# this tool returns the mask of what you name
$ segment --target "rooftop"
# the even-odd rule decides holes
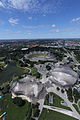
[[[71,69],[67,67],[61,67],[63,68],[59,67],[57,68],[55,68],[52,72],[50,78],[51,81],[58,84],[62,86],[66,86],[75,84],[78,78],[78,74]]]

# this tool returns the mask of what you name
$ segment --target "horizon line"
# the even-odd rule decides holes
[[[28,38],[30,39],[26,38],[8,38],[10,39],[6,38],[8,39],[0,39],[0,41],[9,40],[54,40],[61,39],[59,40],[64,39],[66,40],[67,39],[80,39],[80,38],[30,38],[32,39]]]

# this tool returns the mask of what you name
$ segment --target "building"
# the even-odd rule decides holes
[[[58,67],[53,70],[49,79],[55,84],[57,84],[64,87],[67,86],[71,86],[75,84],[77,82],[78,78],[78,74],[68,67]]]
[[[46,91],[44,87],[44,86],[45,85],[40,82],[34,81],[36,80],[31,77],[26,77],[18,81],[14,82],[11,84],[11,88],[10,89],[12,94],[12,98],[18,97],[22,97],[21,98],[30,102],[35,103],[39,101],[37,100],[44,98],[45,93]]]

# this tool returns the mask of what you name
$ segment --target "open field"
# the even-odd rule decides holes
[[[38,52],[37,54],[33,54],[28,56],[28,58],[38,57],[42,56],[43,57],[49,57],[47,56],[49,55],[45,54],[40,53],[40,55]]]
[[[56,112],[45,109],[43,109],[42,113],[39,119],[40,120],[78,120],[76,119],[63,114]]]
[[[80,114],[80,112],[77,105],[75,104],[73,104],[73,105],[79,114]]]
[[[52,95],[53,95],[53,104],[49,104],[49,97],[48,96],[50,95],[47,95],[45,101],[45,105],[50,105],[55,107],[64,108],[62,109],[72,110],[67,106],[61,105],[61,101],[62,101],[64,100],[57,95],[53,93],[48,93]]]
[[[0,62],[0,67],[4,67],[5,65],[5,63],[4,62]]]
[[[0,57],[0,61],[3,61],[5,58],[6,57]]]
[[[18,65],[17,64],[18,67],[24,70],[30,70],[32,74],[32,76],[36,76],[35,75],[37,72],[37,68],[35,67],[29,67],[31,66],[27,67],[21,67]]]
[[[7,120],[24,120],[26,118],[26,120],[30,120],[28,119],[27,118],[28,116],[29,118],[30,113],[29,113],[31,109],[31,107],[30,103],[26,102],[26,104],[24,106],[20,107],[16,106],[12,101],[11,95],[5,95],[7,96],[3,96],[5,97],[1,99],[3,100],[0,99],[0,104],[2,102],[2,111],[0,111],[0,116],[3,112],[7,112]],[[0,105],[0,107],[1,107],[1,106]]]

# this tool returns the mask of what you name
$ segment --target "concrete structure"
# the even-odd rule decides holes
[[[12,82],[11,88],[12,96],[13,98],[17,97],[21,97],[21,98],[33,103],[39,102],[38,101],[38,100],[44,98],[44,96],[46,93],[45,94],[46,90],[44,86],[45,85],[39,82],[35,81],[36,80],[30,77],[26,77],[22,79],[13,83]]]
[[[78,78],[78,74],[71,69],[67,67],[57,67],[59,68],[55,68],[52,72],[50,77],[49,78],[52,82],[59,85],[64,87],[65,86],[72,86],[73,85],[77,82]]]
[[[25,59],[30,59],[32,61],[40,61],[38,60],[44,61],[48,60],[53,61],[55,58],[56,57],[49,52],[45,51],[42,51],[44,52],[38,51],[36,52],[35,50],[34,52],[30,52],[30,53],[25,55],[25,57],[24,55]],[[35,55],[38,54],[40,55]],[[33,55],[34,55],[34,56],[33,57]]]
[[[79,113],[77,112],[73,105],[73,103],[71,103],[68,99],[66,91],[65,90],[63,94],[60,89],[59,92],[56,88],[59,86],[60,87],[65,87],[74,85],[77,82],[78,78],[78,74],[68,67],[63,67],[57,66],[57,67],[51,70],[49,75],[46,79],[46,76],[43,76],[42,79],[39,80],[34,78],[34,77],[29,76],[17,81],[12,83],[11,86],[10,91],[11,89],[12,96],[13,98],[17,97],[21,97],[21,98],[26,100],[32,103],[36,104],[38,102],[40,104],[39,107],[40,113],[37,119],[36,117],[36,120],[38,120],[43,109],[44,108],[45,108],[58,112],[62,113],[66,115],[68,115],[75,118],[79,119],[80,117]],[[45,97],[48,93],[54,93],[61,97],[63,99],[64,103],[63,102],[60,104],[63,104],[69,107],[73,111],[67,110],[60,108],[57,107],[44,105]],[[49,103],[53,104],[54,100],[53,102],[53,96],[50,96],[49,94]],[[67,104],[64,104],[65,103]]]
[[[46,89],[50,87],[51,85],[52,87],[52,84],[58,85],[64,87],[72,86],[73,85],[77,82],[78,78],[78,77],[77,73],[72,70],[72,69],[65,67],[58,67],[51,71],[50,76],[46,78],[47,77],[42,76],[44,77],[40,80],[37,80],[34,78],[30,76],[26,77],[11,84],[11,91],[13,99],[15,97],[21,97],[21,98],[33,103],[35,103],[39,101],[39,100],[44,98],[47,92],[46,93]]]

